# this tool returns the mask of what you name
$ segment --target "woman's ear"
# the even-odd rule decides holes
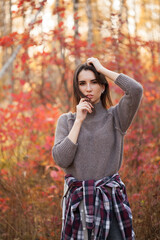
[[[105,91],[105,87],[106,86],[102,85],[102,89],[101,93],[103,93]]]

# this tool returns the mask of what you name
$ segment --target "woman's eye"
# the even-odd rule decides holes
[[[79,85],[85,85],[87,83],[83,82],[79,82]],[[95,80],[96,81],[91,81],[91,84],[95,84],[99,83]]]

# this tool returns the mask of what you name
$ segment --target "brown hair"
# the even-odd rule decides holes
[[[102,93],[100,98],[102,102],[103,107],[107,109],[108,108],[113,105],[110,95],[109,85],[108,82],[103,74],[98,72],[97,71],[93,64],[87,65],[87,63],[82,64],[78,65],[74,73],[73,82],[73,110],[76,111],[76,105],[78,105],[81,98],[81,97],[85,97],[79,89],[78,81],[78,77],[79,73],[83,70],[88,70],[92,71],[95,75],[96,79],[98,83],[105,86],[105,89],[103,93]]]

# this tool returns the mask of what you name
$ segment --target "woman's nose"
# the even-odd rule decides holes
[[[87,91],[91,91],[91,87],[90,84],[87,84]]]

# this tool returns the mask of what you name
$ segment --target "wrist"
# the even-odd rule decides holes
[[[75,124],[81,125],[83,121],[84,120],[76,118],[75,120]]]
[[[104,67],[103,66],[99,69],[98,73],[99,72],[103,74],[106,75],[106,73],[108,70]]]

